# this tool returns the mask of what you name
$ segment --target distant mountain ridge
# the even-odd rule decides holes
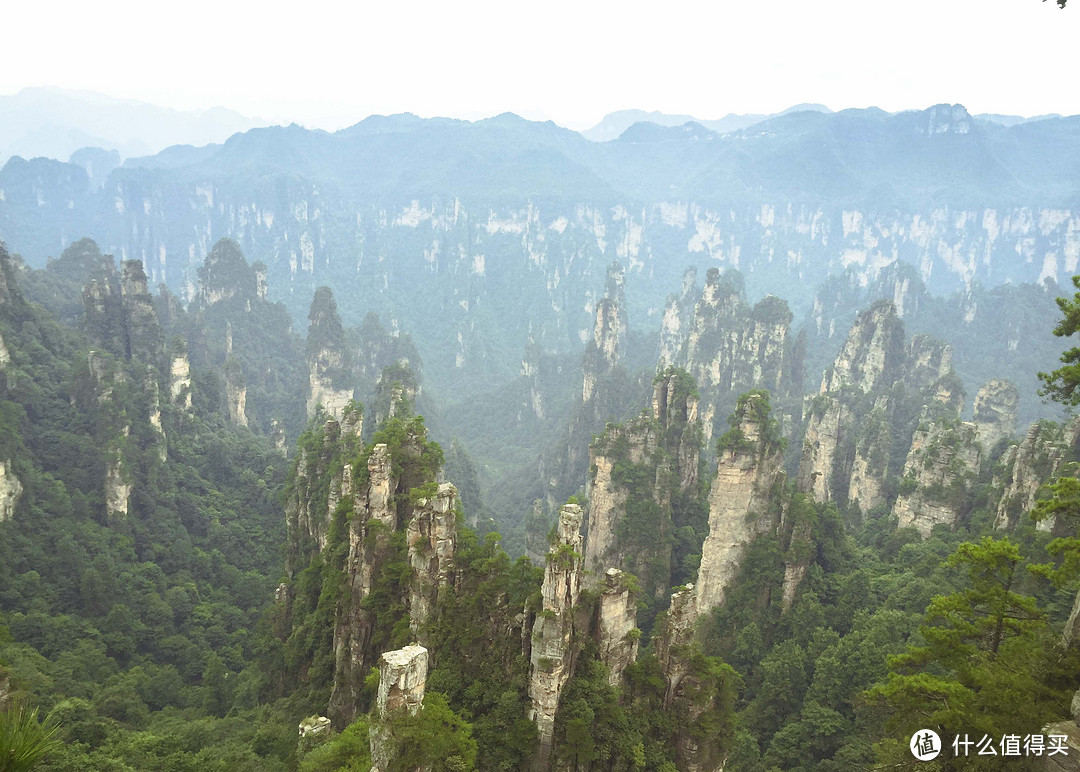
[[[812,103],[803,103],[792,107],[779,113],[767,114],[739,114],[731,113],[719,119],[707,120],[688,115],[668,114],[658,111],[649,111],[634,109],[622,110],[607,114],[601,121],[591,128],[579,132],[585,137],[593,141],[602,142],[619,138],[627,129],[637,123],[645,122],[667,127],[682,126],[687,123],[695,123],[717,133],[725,133],[746,128],[767,119],[792,112],[809,111],[828,113],[832,111],[824,105]]]
[[[121,100],[92,92],[74,91],[45,87],[29,87],[13,95],[0,96],[0,160],[19,155],[24,158],[44,157],[65,160],[84,146],[117,151],[124,158],[156,153],[172,145],[182,144],[203,145],[222,142],[231,135],[268,123],[222,107],[199,111],[182,111],[133,100]]]

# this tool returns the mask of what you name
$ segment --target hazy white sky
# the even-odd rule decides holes
[[[188,0],[181,4],[127,0],[95,2],[31,2],[5,2],[0,15],[5,33],[0,52],[0,94],[39,84],[89,90],[181,108],[227,106],[247,114],[329,128],[350,124],[369,114],[401,112],[474,118],[509,111],[583,129],[610,111],[632,107],[716,118],[731,112],[773,112],[799,102],[821,102],[835,109],[875,105],[891,111],[962,101],[972,112],[1080,114],[1080,91],[1074,83],[1080,28],[1080,0],[1065,10],[1039,0],[740,0],[633,2],[483,0],[386,2]]]

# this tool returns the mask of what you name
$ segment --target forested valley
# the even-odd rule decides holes
[[[528,351],[518,381],[474,408],[466,444],[438,391],[425,388],[422,360],[410,336],[368,313],[359,326],[345,326],[330,287],[314,291],[303,336],[285,306],[270,299],[266,268],[225,239],[209,250],[187,303],[163,288],[152,294],[141,261],[115,259],[84,239],[38,270],[0,247],[0,701],[10,716],[31,709],[56,733],[39,770],[839,770],[916,766],[907,741],[916,730],[934,728],[941,736],[1076,735],[1070,708],[1080,682],[1076,624],[1080,544],[1079,420],[1018,422],[1021,395],[1010,366],[969,395],[954,363],[953,341],[906,329],[915,313],[867,296],[832,349],[797,327],[786,301],[770,294],[752,305],[739,272],[710,268],[701,286],[692,270],[670,296],[659,331],[645,336],[628,325],[627,272],[615,262],[597,290],[593,327],[580,357]],[[467,450],[485,441],[508,443],[541,426],[545,446],[525,464],[520,447],[493,473]],[[1040,768],[1043,757],[946,759],[942,768]],[[1042,382],[1049,397],[1073,402],[1076,379],[1073,359]],[[1046,323],[1064,336],[1076,333],[1079,294]],[[965,364],[980,360],[978,344],[960,342]]]

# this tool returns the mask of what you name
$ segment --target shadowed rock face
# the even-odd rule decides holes
[[[583,573],[581,526],[584,514],[577,504],[566,504],[561,508],[554,542],[548,554],[542,588],[542,609],[535,622],[532,633],[531,671],[529,685],[529,694],[531,702],[530,718],[536,722],[539,738],[538,750],[534,760],[534,770],[548,770],[553,742],[555,717],[562,689],[573,673],[574,662],[571,641],[574,631],[574,610],[579,598]]]
[[[449,584],[452,575],[454,554],[457,537],[457,490],[451,483],[441,483],[434,498],[420,500],[414,509],[413,517],[407,527],[407,539],[409,559],[413,574],[410,586],[410,627],[414,635],[419,635],[430,616],[440,592]]]
[[[973,422],[976,427],[978,438],[987,454],[992,451],[1002,439],[1010,436],[1015,432],[1020,393],[1011,381],[999,379],[991,379],[981,388],[975,397]]]
[[[963,389],[952,370],[951,347],[926,335],[916,335],[907,341],[893,302],[880,301],[859,314],[835,363],[824,373],[819,394],[807,400],[805,411],[806,425],[797,487],[820,502],[857,503],[864,513],[886,506],[886,476],[900,464],[893,451],[905,446],[912,430],[912,410],[930,406],[932,417],[957,418],[964,401]]]
[[[994,527],[998,529],[1013,529],[1022,518],[1026,518],[1034,507],[1039,489],[1057,473],[1068,454],[1069,448],[1074,447],[1080,434],[1080,418],[1074,418],[1064,426],[1044,421],[1031,425],[1022,441],[1017,445],[1011,445],[1003,457],[1004,479],[995,481],[1002,491],[998,504]],[[1049,519],[1036,524],[1038,529],[1048,531],[1053,529],[1054,523]]]

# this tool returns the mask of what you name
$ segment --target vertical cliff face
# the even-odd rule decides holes
[[[684,273],[680,295],[670,295],[667,299],[661,325],[660,357],[658,367],[661,371],[669,367],[686,365],[686,354],[685,345],[693,322],[694,312],[698,290],[696,285],[697,277],[696,268],[690,267]]]
[[[583,378],[582,403],[589,403],[596,396],[597,382],[613,370],[624,359],[627,340],[627,322],[624,291],[625,283],[624,269],[617,262],[608,267],[605,296],[597,303],[593,333],[586,350]]]
[[[752,307],[745,301],[741,279],[736,275],[722,275],[714,267],[707,272],[705,286],[696,305],[684,339],[678,350],[685,351],[684,361],[680,361],[697,381],[702,395],[702,418],[705,441],[709,441],[713,434],[715,420],[720,410],[729,408],[736,395],[752,388],[766,388],[779,397],[789,391],[785,363],[791,345],[788,339],[792,315],[785,302],[770,295]],[[674,317],[666,335],[671,339],[666,345],[671,357],[675,352]],[[672,308],[676,316],[685,300],[681,300]]]
[[[904,469],[904,475],[893,511],[900,528],[914,526],[924,537],[929,535],[934,526],[940,524],[954,527],[969,507],[971,487],[978,473],[981,449],[976,426],[971,423],[954,421],[926,421],[916,430]]]
[[[636,660],[641,631],[636,628],[637,606],[637,596],[629,576],[616,568],[609,568],[605,573],[605,583],[598,601],[596,620],[596,638],[600,660],[608,668],[609,682],[612,686],[618,686],[627,667]]]
[[[331,517],[342,495],[351,495],[351,466],[342,459],[343,451],[341,440],[343,434],[341,426],[336,420],[330,419],[324,424],[320,441],[300,450],[296,459],[291,483],[286,492],[285,508],[289,548],[286,560],[287,571],[291,574],[327,546]],[[330,477],[325,500],[320,497],[320,480]]]
[[[975,397],[973,421],[976,427],[979,440],[987,454],[993,451],[1000,441],[1013,435],[1016,429],[1017,411],[1019,403],[1019,391],[1011,381],[999,379],[992,379],[982,386]]]
[[[158,361],[163,349],[163,339],[143,263],[137,260],[128,260],[121,263],[121,272],[120,283],[128,345],[128,355],[147,363],[154,363]]]
[[[344,725],[355,718],[363,679],[374,655],[369,645],[376,620],[371,612],[362,606],[363,600],[370,595],[379,571],[391,554],[390,536],[398,527],[397,510],[394,500],[396,481],[387,444],[374,445],[367,462],[368,484],[364,490],[358,491],[348,535],[349,543],[346,565],[345,593],[339,602],[333,643],[335,662],[333,687],[330,700],[329,713],[332,719]]]
[[[998,529],[1012,529],[1032,511],[1040,487],[1051,480],[1068,456],[1069,449],[1075,446],[1080,435],[1080,419],[1074,419],[1064,426],[1045,421],[1032,424],[1020,444],[1010,446],[1002,460],[1004,470],[1000,480],[996,481],[1001,488],[994,525]],[[1039,529],[1048,530],[1054,525],[1049,521],[1043,521],[1038,524]]]
[[[173,352],[170,363],[169,388],[172,403],[184,410],[190,410],[192,405],[190,365],[186,349]]]
[[[651,462],[656,451],[657,430],[654,421],[646,416],[629,422],[624,426],[610,426],[599,441],[590,448],[589,509],[589,528],[585,548],[585,569],[599,579],[608,567],[620,567],[628,560],[625,539],[620,539],[620,525],[626,517],[627,505],[632,492],[626,484],[629,467],[640,466]],[[646,493],[651,497],[655,476],[646,481]]]
[[[120,451],[116,450],[112,454],[106,465],[104,484],[104,490],[107,518],[110,523],[122,522],[127,519],[133,487],[130,480],[130,475]]]
[[[393,739],[385,722],[395,711],[405,711],[414,716],[422,709],[428,670],[428,650],[422,646],[410,645],[402,649],[383,653],[379,660],[379,686],[376,702],[376,716],[370,731],[370,748],[372,760],[372,772],[387,772],[393,761]]]
[[[759,392],[752,392],[741,398],[730,420],[731,430],[721,438],[717,470],[709,495],[709,533],[704,543],[695,594],[695,606],[703,613],[723,603],[725,591],[734,578],[747,547],[756,537],[777,527],[778,519],[770,514],[770,500],[776,484],[781,480],[783,457],[778,430],[770,414],[766,395]]]
[[[698,723],[705,713],[731,709],[718,703],[727,674],[710,668],[695,638],[695,623],[704,610],[698,604],[700,597],[698,588],[691,584],[675,590],[672,594],[669,610],[658,626],[654,639],[656,657],[665,682],[664,709],[673,716],[677,727],[674,738],[676,766],[681,772],[712,772],[723,769],[726,752],[724,736],[699,730]]]
[[[702,431],[698,419],[698,399],[693,381],[685,371],[670,368],[655,379],[651,413],[647,412],[623,425],[609,425],[605,432],[590,448],[590,474],[587,487],[589,499],[589,524],[585,550],[585,568],[595,586],[601,584],[605,570],[613,567],[628,571],[640,580],[646,597],[661,598],[670,585],[672,550],[670,540],[673,529],[673,498],[685,494],[691,497],[697,488]]]
[[[562,689],[573,673],[574,652],[571,646],[574,629],[574,610],[579,598],[583,576],[582,539],[580,531],[584,514],[577,504],[567,504],[561,508],[554,542],[547,556],[542,592],[542,608],[535,621],[532,633],[529,695],[531,702],[530,717],[536,724],[540,739],[533,769],[545,770],[549,768],[553,742],[555,717]]]
[[[331,416],[340,417],[353,397],[353,390],[349,384],[351,363],[346,346],[344,332],[332,291],[327,287],[320,287],[316,292],[310,308],[307,347],[308,378],[307,415],[312,416],[319,405]]]
[[[224,369],[227,407],[231,421],[238,426],[248,426],[247,407],[247,394],[246,381],[241,365],[234,359],[228,359],[225,364]]]
[[[10,460],[5,460],[0,465],[0,523],[12,520],[23,492],[23,486],[12,470]]]
[[[824,372],[819,394],[807,399],[804,416],[806,422],[798,480],[798,489],[820,502],[835,501],[838,505],[857,504],[862,512],[880,511],[888,505],[886,480],[897,472],[914,428],[912,418],[929,405],[932,417],[957,417],[964,401],[963,389],[952,370],[951,347],[926,335],[915,335],[907,342],[894,303],[882,300],[859,314],[834,364]]]
[[[410,628],[417,637],[422,636],[424,627],[431,615],[439,594],[449,583],[452,576],[454,551],[457,537],[457,490],[451,483],[441,483],[433,497],[420,499],[414,507],[413,516],[408,525],[406,538],[413,575],[410,587]]]
[[[838,391],[846,387],[853,387],[868,392],[895,382],[900,374],[899,366],[903,351],[903,328],[893,304],[887,301],[880,301],[858,315],[846,341],[833,366],[824,374],[821,389],[822,393]]]

